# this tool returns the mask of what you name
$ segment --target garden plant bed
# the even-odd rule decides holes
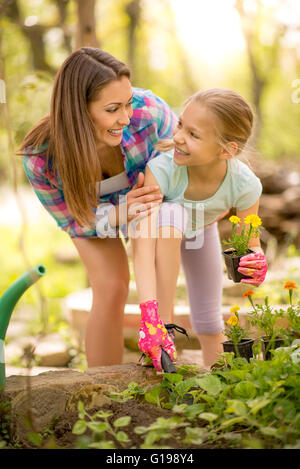
[[[300,432],[300,347],[297,340],[292,346],[275,349],[271,360],[265,361],[256,356],[248,362],[245,358],[234,358],[233,353],[223,353],[210,372],[188,365],[177,366],[177,374],[165,374],[158,376],[153,369],[143,369],[133,364],[123,367],[103,367],[103,373],[99,375],[99,368],[88,375],[82,374],[75,386],[73,371],[64,379],[64,387],[58,377],[45,373],[48,384],[47,392],[42,391],[39,380],[32,381],[30,415],[26,409],[26,390],[16,393],[16,381],[9,383],[10,402],[12,409],[8,420],[10,431],[6,431],[2,412],[2,447],[12,448],[119,449],[225,449],[229,448],[280,449],[299,448]],[[187,393],[192,399],[191,404],[183,403]],[[24,421],[20,422],[20,411],[23,411]],[[53,406],[50,413],[50,401]],[[43,406],[46,398],[48,404]]]
[[[175,415],[170,410],[159,408],[152,404],[131,400],[125,403],[113,402],[102,407],[101,410],[113,414],[108,420],[111,425],[119,418],[124,417],[131,417],[131,423],[125,429],[129,442],[123,446],[111,435],[106,435],[106,442],[113,442],[116,449],[131,448],[139,448],[143,443],[143,439],[140,434],[135,433],[134,429],[142,424],[145,426],[150,426],[159,418],[169,419]],[[80,443],[80,438],[72,432],[74,426],[78,418],[78,412],[73,412],[69,411],[62,414],[54,424],[51,430],[53,436],[47,441],[51,444],[54,440],[57,446],[67,449],[72,449],[76,447],[85,447],[87,440]],[[176,449],[199,448],[216,448],[216,445],[205,445],[197,446],[193,445],[187,446],[183,441],[185,434],[184,430],[178,430],[174,436],[163,440],[163,447],[167,447]],[[100,408],[94,408],[89,411],[89,415],[94,415]],[[86,437],[92,439],[92,430],[86,431]],[[35,446],[29,443],[27,447],[26,443],[24,447],[34,448]]]

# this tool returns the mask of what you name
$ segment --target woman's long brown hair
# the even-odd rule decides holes
[[[54,174],[59,174],[62,181],[65,200],[69,210],[79,225],[84,226],[93,224],[94,214],[92,210],[97,204],[96,182],[102,174],[101,167],[96,147],[95,130],[92,120],[88,111],[88,104],[97,99],[102,88],[113,80],[121,79],[124,75],[130,79],[130,71],[126,66],[108,53],[98,49],[87,47],[82,47],[71,54],[62,65],[55,78],[51,101],[50,113],[42,119],[28,132],[18,150],[18,154],[38,156],[45,149],[39,152],[39,148],[43,143],[48,142],[46,169],[50,171],[49,163],[52,156]]]

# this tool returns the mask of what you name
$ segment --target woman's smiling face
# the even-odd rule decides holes
[[[97,131],[98,144],[99,143],[110,146],[116,146],[120,144],[122,139],[124,127],[128,126],[133,112],[132,109],[132,101],[133,95],[130,80],[124,76],[120,79],[117,79],[107,84],[101,91],[98,99],[89,103],[88,108],[90,114]]]
[[[179,119],[177,126],[175,130],[173,139],[175,144],[174,155],[174,162],[179,165],[196,166],[201,166],[215,162],[220,156],[222,152],[222,148],[217,142],[217,138],[215,128],[216,123],[213,115],[207,108],[195,102],[192,102],[187,105]]]

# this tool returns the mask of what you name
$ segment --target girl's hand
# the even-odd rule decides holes
[[[141,219],[149,215],[154,207],[158,206],[162,201],[163,196],[160,192],[159,186],[153,185],[144,187],[144,173],[139,173],[137,182],[127,194],[126,197],[126,203],[123,203],[116,207],[116,221],[111,225],[119,226],[128,223],[137,218]]]
[[[155,300],[151,300],[140,304],[141,314],[141,323],[139,331],[139,337],[138,344],[141,351],[152,360],[153,365],[157,371],[162,371],[161,356],[163,348],[173,362],[177,359],[177,352],[173,341],[158,314],[158,302]]]
[[[240,259],[238,271],[242,274],[252,277],[251,279],[242,279],[240,283],[251,284],[257,286],[261,284],[265,279],[268,268],[268,265],[265,257],[260,247],[258,252],[244,256]]]

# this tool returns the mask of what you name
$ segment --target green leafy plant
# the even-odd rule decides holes
[[[9,425],[11,418],[11,407],[9,403],[5,401],[1,401],[3,402],[0,402],[0,447],[4,448],[9,442]]]
[[[141,446],[142,449],[146,449],[153,448],[154,443],[167,439],[174,437],[174,430],[188,425],[188,423],[184,422],[182,418],[178,416],[174,416],[169,418],[158,417],[154,423],[147,427],[143,426],[139,426],[135,427],[135,433],[143,436],[144,442]]]
[[[243,224],[242,228],[240,230],[241,223],[241,219],[236,216],[232,216],[228,219],[232,224],[231,238],[228,240],[223,240],[222,242],[224,246],[227,246],[233,250],[233,256],[240,256],[249,253],[249,243],[250,239],[254,237],[258,237],[261,231],[259,227],[262,223],[260,217],[254,214],[246,217]]]
[[[114,415],[111,412],[99,411],[93,415],[86,412],[83,402],[79,400],[78,406],[79,418],[74,425],[72,432],[76,435],[82,435],[89,429],[93,436],[93,441],[87,444],[89,448],[102,449],[114,449],[115,445],[114,441],[118,443],[123,449],[130,441],[126,433],[119,429],[129,425],[131,421],[131,417],[127,416],[121,417],[115,420],[111,426],[108,419]],[[113,439],[107,440],[106,438],[109,434]]]
[[[138,399],[146,394],[146,389],[141,387],[135,382],[131,382],[126,389],[120,392],[111,392],[110,397],[114,400],[118,402],[125,402],[128,400],[134,399]]]
[[[252,326],[256,327],[259,331],[263,331],[265,337],[270,338],[280,337],[284,335],[282,327],[281,328],[278,321],[284,317],[284,310],[274,310],[269,303],[269,298],[265,297],[263,305],[255,304],[252,298],[253,294],[253,290],[250,290],[242,295],[248,298],[252,306],[252,310],[249,314],[247,319]]]

